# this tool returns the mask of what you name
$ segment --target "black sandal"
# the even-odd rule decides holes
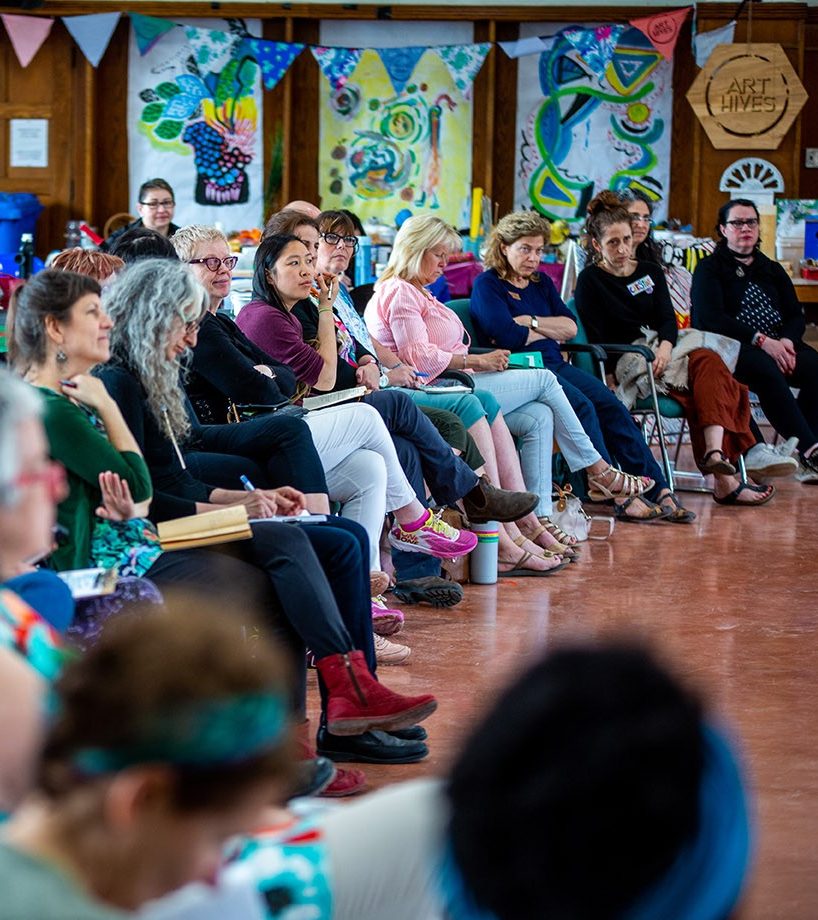
[[[720,498],[713,496],[715,502],[721,505],[751,507],[760,506],[767,503],[775,494],[775,487],[771,485],[765,486],[756,486],[749,483],[741,483],[735,490],[727,495]],[[759,501],[741,501],[740,496],[743,491],[749,491],[757,493],[768,493],[765,498]]]
[[[697,518],[695,513],[683,507],[674,493],[670,492],[668,494],[661,497],[658,503],[662,507],[668,512],[667,519],[669,523],[691,523]],[[669,502],[673,507],[669,508],[664,505],[663,502]]]
[[[663,508],[658,504],[651,501],[643,496],[632,496],[622,503],[613,505],[614,517],[619,521],[640,524],[650,523],[667,518],[671,512]],[[641,500],[648,508],[650,513],[646,516],[640,517],[629,515],[625,512],[635,500]]]
[[[735,475],[737,471],[736,467],[731,463],[721,449],[717,449],[706,452],[698,466],[699,470],[704,474],[712,474]]]

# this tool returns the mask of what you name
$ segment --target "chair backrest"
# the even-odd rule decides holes
[[[476,345],[478,341],[477,333],[470,315],[470,298],[457,299],[451,300],[445,305],[457,315],[469,336],[472,344]]]
[[[584,353],[574,353],[572,363],[579,369],[598,377],[599,373],[599,369],[592,355]],[[588,338],[581,319],[576,308],[573,297],[565,303],[573,315],[577,326],[577,333],[570,342],[577,344],[588,344]]]

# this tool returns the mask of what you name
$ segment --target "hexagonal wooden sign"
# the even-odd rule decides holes
[[[780,44],[741,44],[717,45],[688,92],[687,98],[714,147],[718,149],[776,149],[807,100],[807,93]]]

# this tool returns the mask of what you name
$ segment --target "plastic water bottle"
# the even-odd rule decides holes
[[[365,284],[371,283],[372,279],[372,241],[370,237],[366,236],[358,237],[359,245],[355,260],[355,275],[354,282],[356,287]]]
[[[470,555],[470,582],[477,584],[493,584],[497,583],[498,561],[499,526],[495,520],[484,523],[471,525],[472,531],[476,534],[478,541],[477,545]]]

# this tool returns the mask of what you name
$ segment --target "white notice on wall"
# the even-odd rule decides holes
[[[10,167],[25,167],[46,168],[48,164],[48,119],[12,119],[8,122],[10,126],[9,161]]]

